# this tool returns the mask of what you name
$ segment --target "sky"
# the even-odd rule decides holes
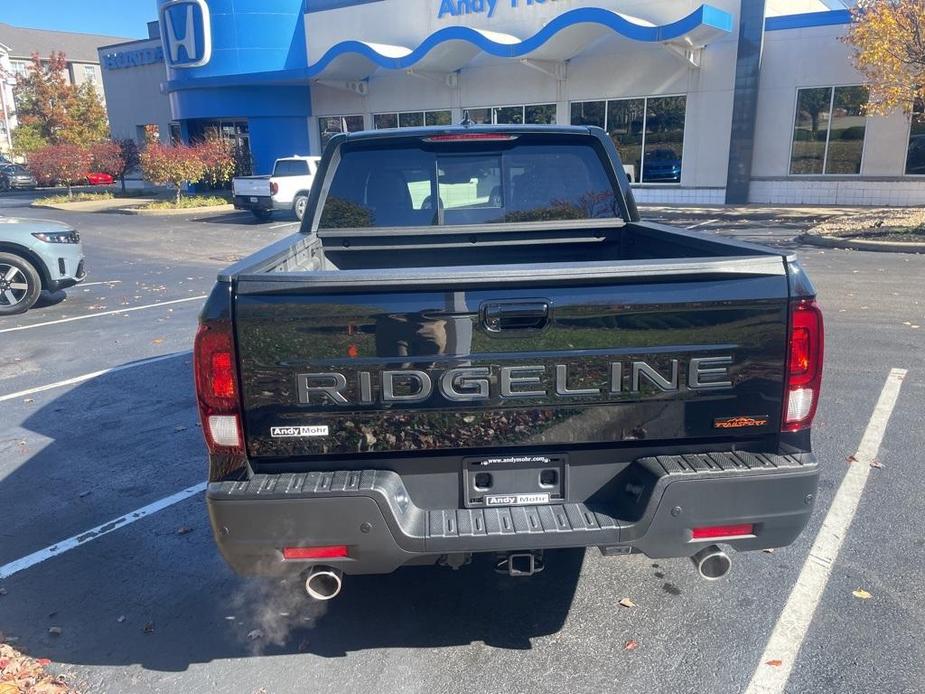
[[[0,0],[0,21],[18,26],[34,28],[96,34],[130,38],[142,38],[147,36],[146,22],[156,19],[157,0]]]

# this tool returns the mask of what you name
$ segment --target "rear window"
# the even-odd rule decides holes
[[[611,218],[620,217],[616,192],[602,160],[589,137],[520,136],[512,141],[421,142],[386,146],[376,142],[342,145],[341,158],[322,203],[319,228],[407,227]]]
[[[291,160],[281,160],[276,163],[274,174],[275,177],[283,177],[309,175],[310,172],[308,160],[299,160],[293,159]]]

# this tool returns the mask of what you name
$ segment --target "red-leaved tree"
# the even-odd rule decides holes
[[[124,164],[121,147],[118,143],[110,141],[96,142],[90,146],[91,158],[91,169],[94,171],[108,173],[114,177],[118,177],[123,168]]]
[[[173,146],[166,146],[156,143],[149,143],[140,156],[141,166],[146,178],[156,183],[169,184],[175,188],[176,202],[179,207],[181,192],[181,188],[184,183],[195,183],[201,180],[205,172],[205,166],[199,154],[195,148],[183,145]]]
[[[230,181],[235,171],[235,159],[232,144],[219,137],[211,137],[195,145],[195,149],[204,166],[203,181],[213,188]]]
[[[89,149],[73,144],[59,144],[44,147],[33,152],[29,156],[29,168],[42,185],[66,185],[68,190],[68,196],[72,197],[72,186],[85,178],[90,168],[92,157]]]

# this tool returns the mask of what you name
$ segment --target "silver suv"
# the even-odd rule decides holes
[[[68,225],[56,221],[0,217],[0,316],[22,313],[34,305],[42,290],[57,291],[75,285],[84,279],[85,275],[83,250],[78,232]]]

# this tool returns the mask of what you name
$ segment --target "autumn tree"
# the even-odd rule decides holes
[[[213,136],[196,145],[195,149],[203,163],[204,167],[203,181],[213,189],[230,181],[235,172],[236,163],[232,144],[220,137]]]
[[[85,145],[104,139],[108,136],[108,124],[105,110],[94,86],[88,82],[78,87],[70,84],[66,55],[54,51],[45,61],[37,54],[33,54],[31,64],[24,75],[18,76],[15,89],[16,107],[19,123],[13,134],[14,149],[23,154],[39,149],[47,145],[67,143]]]
[[[126,191],[126,175],[140,165],[140,151],[136,142],[132,138],[128,138],[115,141],[120,148],[121,160],[122,164],[119,170],[112,174],[119,177],[123,195]]]
[[[69,107],[70,122],[60,135],[61,141],[76,144],[89,144],[102,141],[109,137],[109,127],[107,114],[96,88],[91,82],[86,82],[74,88]]]
[[[92,143],[90,147],[91,161],[90,170],[97,172],[102,172],[107,173],[114,177],[118,177],[123,167],[122,150],[118,143],[110,141]]]
[[[854,48],[853,60],[856,68],[863,74],[871,90],[866,113],[882,115],[898,109],[909,112],[917,100],[925,99],[925,3],[920,0],[860,0],[852,13],[852,22],[845,41]]]
[[[146,178],[156,183],[167,184],[173,186],[175,190],[177,207],[180,203],[181,189],[184,183],[195,183],[201,180],[205,173],[205,165],[195,148],[183,145],[169,146],[153,143],[148,145],[140,155],[141,166]]]
[[[29,159],[29,168],[38,181],[45,185],[53,184],[66,185],[68,190],[68,196],[72,197],[72,186],[84,180],[90,168],[92,157],[90,150],[79,145],[65,143],[54,145],[48,145],[31,153]]]

